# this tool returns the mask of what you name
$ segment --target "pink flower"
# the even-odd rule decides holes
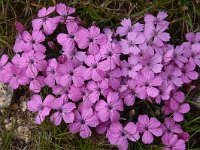
[[[90,48],[88,49],[90,54],[94,55],[98,53],[100,48],[98,47],[101,45],[102,45],[106,44],[107,40],[105,35],[101,33],[100,34],[100,29],[98,27],[92,26],[87,30],[88,29],[82,29],[78,32],[76,34],[75,39],[77,43],[79,48],[82,49],[86,49],[88,47]]]
[[[56,83],[59,83],[60,79],[60,77],[57,72],[58,64],[55,58],[52,59],[51,58],[48,62],[48,65],[46,71],[47,76],[46,76],[45,80],[46,86],[47,84],[50,88],[51,87],[55,86]]]
[[[185,94],[183,92],[179,91],[172,91],[170,95],[170,106],[171,108],[176,107],[177,107],[181,104],[180,103],[184,102],[185,98]]]
[[[72,63],[70,59],[68,62],[67,60],[65,64],[60,64],[57,69],[58,74],[60,75],[59,82],[62,86],[66,86],[68,87],[72,84],[72,80],[75,86],[82,86],[84,84],[84,80],[82,76],[82,74],[85,69],[85,67],[81,66],[80,66],[76,68],[75,67],[73,63],[73,61]]]
[[[121,68],[122,76],[128,77],[127,76],[133,79],[136,79],[134,78],[138,75],[138,71],[142,69],[142,65],[140,64],[139,59],[138,57],[134,57],[130,56],[128,59],[128,62],[124,60],[121,62],[121,66],[122,70]]]
[[[62,33],[58,34],[57,39],[58,43],[62,45],[62,48],[64,52],[64,54],[68,52],[69,50],[69,52],[74,50],[76,45],[76,43],[74,39],[75,35],[78,30],[78,26],[76,22],[69,22],[69,24],[68,22],[66,26],[67,28],[68,34]]]
[[[154,49],[153,51],[152,47],[148,46],[147,48],[147,52],[144,53],[142,57],[140,57],[140,63],[144,66],[142,67],[146,67],[148,68],[155,73],[160,73],[162,71],[163,65],[161,64],[162,60],[162,56],[160,54],[156,53],[154,53]]]
[[[90,93],[88,89],[83,85],[82,87],[77,87],[73,85],[70,87],[69,94],[68,95],[71,100],[75,102],[81,100],[81,98],[84,102],[85,101],[89,99],[89,95]]]
[[[132,31],[132,29],[133,29],[131,20],[129,19],[124,18],[121,22],[121,26],[118,27],[116,33],[120,35],[120,36],[124,36],[128,34],[128,33]]]
[[[135,78],[138,86],[136,89],[136,92],[139,98],[143,99],[147,97],[148,96],[152,97],[156,97],[159,93],[158,88],[157,90],[156,86],[160,86],[162,84],[162,80],[160,76],[154,76],[154,73],[148,69],[146,68],[144,68],[141,72],[141,74],[137,74],[139,75]]]
[[[59,22],[65,23],[66,22],[70,22],[68,21],[72,18],[68,16],[74,13],[75,13],[75,8],[70,7],[65,5],[66,4],[60,3],[56,5],[56,12],[60,15],[60,19],[61,21]]]
[[[4,72],[3,70],[4,75],[3,79],[2,79],[4,83],[8,83],[8,84],[12,89],[16,89],[21,85],[25,85],[29,84],[30,80],[26,75],[26,70],[22,68],[23,69],[17,68],[19,67],[13,64],[9,63],[8,64],[4,66]]]
[[[121,79],[121,72],[119,68],[115,68],[117,69],[106,71],[108,72],[103,72],[105,73],[101,76],[103,76],[102,79],[103,77],[102,81],[107,83],[108,85],[109,86],[116,90],[120,87]]]
[[[44,80],[46,79],[42,76],[38,76],[30,82],[29,89],[35,93],[39,93],[41,90],[45,85]]]
[[[129,79],[126,83],[126,85],[122,86],[121,90],[121,94],[120,95],[124,100],[124,104],[127,106],[133,106],[135,102],[135,98],[136,94],[135,92],[136,88],[136,83],[132,78],[130,81]]]
[[[104,93],[104,92],[108,87],[108,86],[104,81],[100,82],[89,81],[87,85],[87,87],[90,92],[89,96],[88,97],[89,100],[93,103],[97,102],[99,100],[100,94]]]
[[[164,150],[185,150],[186,148],[186,146],[184,140],[180,139],[179,140],[177,135],[172,135],[168,137],[164,142],[164,144],[168,147],[163,149]]]
[[[184,117],[183,114],[187,113],[187,111],[188,113],[190,109],[190,105],[186,103],[181,104],[177,105],[173,105],[173,103],[170,105],[174,107],[171,107],[171,108],[173,112],[173,117],[174,121],[179,122],[183,121]]]
[[[45,55],[45,54],[39,52],[29,51],[31,52],[23,53],[21,58],[20,65],[21,68],[25,68],[27,69],[26,72],[27,77],[31,78],[35,78],[38,75],[39,71],[44,71],[47,65],[47,64],[46,60],[44,60],[46,56]]]
[[[44,53],[46,51],[46,47],[40,43],[43,42],[45,39],[45,37],[43,33],[41,32],[43,31],[32,31],[32,35],[30,35],[30,33],[26,31],[25,30],[22,34],[22,38],[24,42],[21,46],[21,48],[22,48],[24,52],[28,52],[32,50],[34,50],[36,52],[40,52]]]
[[[51,110],[52,105],[54,98],[52,95],[48,95],[44,100],[43,102],[42,99],[40,95],[33,95],[31,98],[31,100],[27,102],[27,106],[29,111],[36,112],[38,112],[38,114],[36,118],[36,122],[37,124],[41,124],[44,120],[46,116],[48,116]]]
[[[106,71],[110,70],[115,69],[117,65],[120,66],[120,62],[121,62],[120,60],[121,48],[119,44],[110,43],[106,43],[108,44],[102,46],[100,50],[100,55],[101,53],[102,59],[103,61],[99,63],[105,67],[103,67],[101,68],[105,70],[102,71]],[[105,60],[103,60],[104,58]]]
[[[53,33],[57,26],[60,20],[60,18],[58,17],[50,18],[49,15],[55,11],[55,6],[53,7],[49,7],[47,10],[44,6],[41,10],[39,10],[37,15],[38,17],[38,18],[33,20],[32,23],[33,29],[36,30],[40,30],[42,26],[43,28],[43,29],[45,33],[45,34],[49,35]]]
[[[194,72],[196,66],[193,64],[189,62],[185,64],[184,65],[182,68],[182,80],[184,83],[188,83],[192,81],[193,80],[199,79],[198,78],[198,74],[195,70]]]
[[[178,67],[182,67],[184,63],[185,63],[189,60],[183,55],[184,47],[182,44],[181,46],[177,46],[174,50],[173,56],[173,60],[177,65]]]
[[[75,133],[80,132],[80,136],[83,138],[89,138],[87,137],[91,136],[91,131],[89,127],[96,127],[99,123],[99,121],[97,117],[93,112],[92,108],[88,108],[90,109],[82,109],[81,112],[76,111],[74,112],[75,116],[75,119],[73,123],[69,124],[69,128],[70,132]]]
[[[84,74],[83,76],[85,80],[88,80],[93,79],[95,81],[100,81],[102,77],[101,78],[100,72],[102,72],[101,67],[103,68],[104,67],[103,65],[101,66],[100,67],[99,63],[101,59],[101,56],[99,55],[94,55],[96,56],[90,55],[86,58],[88,59],[85,59],[85,63],[88,67],[85,69]]]
[[[180,69],[176,67],[171,64],[167,66],[164,68],[165,71],[161,73],[161,76],[164,82],[165,80],[169,86],[170,85],[173,89],[176,87],[181,87],[183,83],[181,77],[182,73]]]
[[[17,21],[15,24],[15,28],[17,29],[18,33],[20,33],[20,34],[25,31],[25,26],[21,23]]]
[[[99,118],[102,122],[105,122],[109,120],[110,118],[111,122],[119,121],[118,120],[120,119],[120,115],[118,111],[123,111],[124,107],[123,109],[123,104],[122,100],[119,99],[118,93],[110,92],[107,97],[107,102],[103,100],[99,100],[96,105],[95,108],[95,109],[97,112],[97,114]]]
[[[161,127],[163,131],[162,142],[165,143],[165,141],[173,135],[183,133],[183,130],[182,130],[180,125],[175,123],[175,121],[171,118],[166,118],[164,124],[161,125]]]
[[[156,98],[156,103],[160,104],[161,102],[161,100],[169,100],[170,96],[170,92],[172,91],[172,87],[170,86],[169,86],[165,81],[163,85],[162,83],[162,85],[158,87],[159,93]]]
[[[4,54],[4,56],[3,54],[0,58],[0,82],[4,81],[3,80],[3,78],[4,66],[7,64],[8,60],[8,56]]]
[[[140,34],[136,32],[129,32],[127,36],[127,40],[123,39],[121,40],[122,52],[124,54],[131,54],[129,53],[136,55],[140,52],[140,50],[138,46],[139,45],[143,43],[144,43],[145,39],[143,35],[144,34]]]
[[[128,148],[128,139],[134,142],[135,142],[140,138],[139,133],[136,126],[133,122],[129,122],[125,127],[121,127],[123,126],[118,122],[114,122],[116,123],[112,123],[110,126],[108,137],[109,142],[112,144],[114,144],[118,146],[119,150],[127,150]]]
[[[76,107],[76,105],[74,103],[70,102],[66,102],[65,97],[65,95],[62,95],[62,96],[54,100],[53,103],[52,108],[57,110],[56,112],[51,115],[50,120],[53,121],[56,126],[60,125],[60,124],[62,120],[63,119],[65,123],[72,123],[74,120],[74,113],[72,112]]]
[[[189,59],[190,62],[197,65],[199,68],[200,66],[200,43],[196,43],[198,44],[192,44],[191,47],[191,55]]]
[[[142,133],[143,133],[142,138],[143,143],[147,144],[151,144],[153,141],[153,136],[154,134],[157,138],[158,137],[162,135],[162,129],[160,127],[161,123],[155,118],[150,118],[146,115],[139,115],[137,125],[136,123],[139,132]]]
[[[192,44],[200,42],[200,32],[195,33],[191,32],[190,32],[186,34],[186,37],[187,41],[188,41]]]

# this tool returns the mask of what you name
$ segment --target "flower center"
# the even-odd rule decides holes
[[[85,124],[85,120],[81,119],[83,120],[80,120],[80,122],[82,125]]]

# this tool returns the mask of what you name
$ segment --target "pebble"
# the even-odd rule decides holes
[[[13,90],[8,87],[7,85],[0,83],[0,109],[9,107],[10,106],[13,94]]]

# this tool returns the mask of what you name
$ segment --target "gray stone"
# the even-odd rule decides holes
[[[11,101],[13,94],[13,90],[8,87],[7,85],[0,83],[0,109],[9,107],[11,103]]]

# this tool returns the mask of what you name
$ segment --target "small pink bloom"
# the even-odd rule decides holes
[[[54,7],[50,7],[46,9],[44,6],[40,11],[39,9],[37,16],[39,17],[37,18],[32,21],[32,25],[34,30],[40,30],[42,26],[43,28],[43,29],[45,33],[45,34],[49,35],[53,33],[57,26],[60,20],[60,18],[58,17],[50,18],[49,15],[55,11],[55,5]]]
[[[99,100],[96,105],[95,109],[97,112],[97,114],[99,118],[102,122],[105,122],[109,120],[110,118],[111,122],[119,121],[118,120],[120,119],[120,115],[118,111],[123,111],[124,107],[123,109],[123,104],[122,100],[119,99],[118,93],[116,93],[110,92],[107,97],[107,102],[103,100]]]
[[[21,46],[24,52],[28,52],[34,50],[36,52],[40,52],[44,53],[46,51],[46,47],[40,43],[43,42],[45,39],[45,37],[43,33],[41,32],[43,31],[32,31],[32,34],[28,33],[30,32],[24,31],[22,34],[22,38],[24,42]]]
[[[91,131],[89,127],[96,127],[99,123],[99,121],[95,113],[94,114],[92,108],[88,108],[90,109],[82,109],[81,112],[76,111],[74,112],[75,114],[75,118],[74,122],[69,124],[69,128],[70,132],[75,133],[80,132],[80,136],[83,138],[89,138],[87,137],[91,136]]]
[[[76,105],[74,103],[70,102],[65,102],[68,101],[64,98],[67,96],[63,95],[62,96],[54,100],[53,103],[52,108],[58,111],[56,111],[56,112],[51,115],[50,120],[53,121],[56,126],[60,125],[60,124],[62,120],[63,119],[65,123],[72,123],[74,120],[74,113],[72,112],[76,107]]]
[[[171,118],[166,118],[164,122],[165,123],[161,125],[161,127],[163,131],[162,142],[165,143],[165,141],[173,135],[183,133],[183,130],[182,130],[180,125],[179,124],[175,124],[177,123]]]
[[[92,26],[87,30],[88,29],[82,29],[78,32],[76,33],[75,38],[75,39],[77,43],[79,48],[82,49],[87,49],[85,48],[89,47],[88,49],[90,54],[93,55],[97,54],[98,53],[100,49],[99,46],[102,45],[106,44],[107,40],[105,35],[101,33],[100,34],[100,29],[98,27]]]
[[[142,138],[143,143],[148,144],[154,143],[153,142],[153,136],[154,134],[157,138],[158,137],[162,135],[162,129],[160,127],[161,123],[155,118],[150,118],[146,115],[140,115],[138,118],[138,120],[137,125],[136,123],[139,132],[142,133],[143,133]]]
[[[48,116],[51,110],[52,105],[54,98],[52,95],[48,95],[44,100],[43,102],[42,99],[40,95],[33,95],[31,98],[31,100],[27,102],[28,110],[34,112],[38,112],[38,114],[36,118],[36,122],[37,124],[41,124],[44,120],[46,116]]]
[[[160,76],[154,76],[154,73],[150,70],[146,68],[144,68],[141,72],[141,74],[137,74],[139,75],[135,78],[138,86],[137,85],[136,92],[139,98],[143,99],[147,97],[148,96],[152,97],[156,97],[159,93],[159,91],[157,87],[158,86],[160,86],[162,84],[162,80]]]
[[[186,148],[186,146],[184,140],[180,139],[179,140],[177,135],[172,135],[166,139],[163,144],[164,144],[168,147],[167,148],[163,148],[163,150],[185,150]]]
[[[129,122],[125,127],[121,127],[123,126],[118,122],[114,122],[116,123],[112,123],[110,126],[108,137],[109,142],[112,144],[114,144],[118,146],[119,150],[127,150],[128,148],[128,139],[133,142],[135,142],[140,138],[139,133],[136,126],[133,122]]]

